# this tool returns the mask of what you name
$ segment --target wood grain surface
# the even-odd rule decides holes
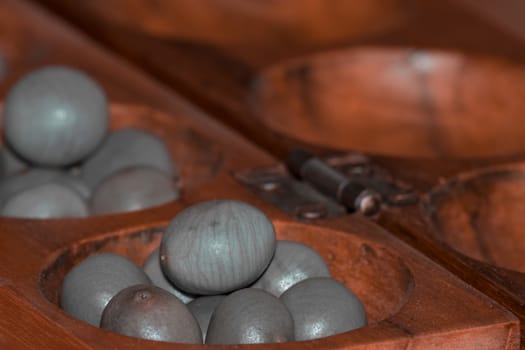
[[[440,347],[472,349],[517,349],[519,342],[518,322],[512,315],[478,291],[464,283],[376,225],[358,215],[310,224],[297,223],[276,209],[264,204],[248,191],[242,189],[232,180],[218,180],[203,187],[186,199],[188,204],[211,198],[227,196],[245,201],[264,210],[273,221],[279,239],[296,240],[312,246],[327,261],[333,277],[353,290],[365,304],[370,324],[362,329],[311,342],[311,346],[316,348],[371,349],[403,348],[407,346],[424,349],[430,348],[439,342]],[[103,217],[81,221],[63,221],[52,224],[41,222],[26,222],[22,239],[14,237],[2,241],[10,253],[0,258],[3,266],[23,249],[19,244],[26,241],[42,250],[23,267],[14,271],[0,271],[5,278],[19,287],[24,298],[29,299],[36,308],[83,341],[95,347],[106,347],[116,344],[123,347],[161,349],[168,348],[170,344],[145,342],[102,331],[96,331],[91,327],[64,314],[56,305],[58,295],[57,290],[66,272],[85,257],[96,252],[113,252],[126,255],[139,265],[159,243],[163,227],[169,222],[169,218],[183,208],[175,203],[169,210],[157,210],[154,215],[139,212],[119,228],[112,217]],[[272,348],[303,349],[304,343],[275,344]],[[10,231],[18,224],[5,221],[0,228]],[[48,234],[38,242],[34,239],[44,228]]]
[[[112,102],[112,129],[133,125],[154,133],[167,141],[172,157],[181,170],[182,199],[157,208],[127,214],[72,220],[0,220],[0,306],[6,313],[0,325],[0,346],[8,348],[45,348],[45,341],[53,348],[187,349],[191,347],[144,341],[99,330],[66,315],[57,306],[63,275],[87,255],[105,250],[126,255],[139,264],[158,246],[164,227],[175,214],[200,201],[219,198],[241,199],[262,209],[273,221],[279,238],[307,242],[325,258],[334,277],[353,289],[363,301],[371,324],[359,330],[310,342],[305,346],[317,349],[518,349],[520,345],[520,319],[525,321],[525,281],[517,238],[519,234],[522,166],[511,167],[510,178],[489,175],[501,171],[501,162],[523,159],[522,127],[525,47],[523,40],[497,23],[451,1],[375,0],[351,7],[344,1],[307,0],[300,8],[287,1],[214,0],[204,4],[186,0],[146,2],[142,0],[108,2],[97,0],[87,2],[5,0],[0,3],[0,48],[7,58],[7,77],[0,87],[2,97],[15,80],[32,69],[50,64],[68,64],[88,72],[105,88]],[[408,207],[385,207],[374,223],[356,214],[307,224],[298,223],[231,179],[230,172],[263,167],[285,157],[290,150],[301,145],[317,153],[355,149],[382,155],[371,159],[388,170],[394,178],[412,185],[420,194],[421,204]],[[304,349],[305,343],[272,344],[272,349]],[[69,24],[49,12],[59,13]],[[21,321],[28,328],[14,328]]]

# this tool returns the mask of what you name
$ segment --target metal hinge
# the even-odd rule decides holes
[[[359,153],[348,153],[322,158],[317,158],[299,149],[290,154],[287,165],[279,164],[272,167],[239,172],[232,174],[240,183],[248,187],[264,200],[299,219],[305,221],[339,216],[358,211],[368,216],[376,216],[383,206],[393,206],[412,205],[418,202],[420,196],[408,186],[395,181],[387,173],[371,162],[369,158]]]

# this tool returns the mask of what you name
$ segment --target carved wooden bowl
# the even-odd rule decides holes
[[[176,181],[183,197],[185,193],[210,181],[224,173],[223,165],[224,161],[223,151],[217,141],[184,119],[178,118],[145,106],[113,103],[110,108],[110,133],[121,128],[132,128],[143,130],[156,136],[163,140],[171,156],[171,160],[177,176],[172,180]],[[121,215],[133,215],[134,211],[125,213],[117,213]],[[22,221],[28,219],[11,219]],[[170,202],[163,205],[170,205]],[[150,207],[143,210],[150,210]]]
[[[525,164],[520,164],[492,167],[463,174],[437,187],[429,196],[427,205],[429,217],[435,229],[436,238],[442,240],[454,249],[472,258],[503,268],[525,273],[525,242],[523,234],[525,223]]]
[[[292,342],[268,345],[213,346],[218,349],[303,349],[308,346],[318,349],[389,349],[407,346],[429,350],[437,339],[440,345],[451,348],[477,349],[488,344],[493,348],[517,349],[518,338],[516,318],[481,294],[470,288],[408,247],[392,239],[383,231],[369,222],[358,218],[323,225],[303,224],[276,218],[274,222],[278,238],[304,242],[318,251],[327,262],[334,277],[354,290],[365,304],[370,324],[361,329],[307,342]],[[19,295],[11,297],[19,304],[24,299],[32,301],[32,311],[50,321],[51,334],[68,334],[61,341],[82,348],[108,348],[115,346],[130,349],[201,349],[209,346],[164,343],[135,339],[95,328],[64,313],[57,305],[60,287],[65,274],[77,263],[91,254],[99,252],[114,252],[125,255],[140,264],[159,243],[166,221],[149,221],[147,225],[137,224],[118,229],[101,229],[105,226],[103,217],[96,226],[64,221],[61,225],[26,226],[19,239],[13,238],[8,245],[33,239],[38,230],[54,235],[60,245],[45,239],[40,241],[41,249],[16,274],[6,273],[19,288]],[[17,249],[0,258],[0,260],[10,259]],[[0,287],[0,296],[8,292],[9,287]],[[77,229],[76,234],[60,233],[73,228]],[[175,213],[182,208],[176,208],[171,212]]]
[[[329,265],[334,277],[355,291],[366,306],[369,323],[375,324],[396,314],[410,297],[414,283],[412,275],[398,255],[389,250],[337,231],[307,228],[303,225],[277,223],[278,238],[303,242],[310,245],[322,255]],[[98,252],[113,252],[127,256],[141,265],[151,251],[159,245],[163,229],[145,229],[137,232],[121,232],[99,236],[78,242],[51,255],[49,264],[40,274],[40,289],[47,300],[56,305],[58,301],[58,293],[65,274],[74,265],[91,254]],[[104,331],[97,331],[100,336],[116,343],[121,343],[115,338],[124,338]],[[351,335],[332,337],[345,344],[352,344],[347,338]],[[67,322],[83,328],[90,328],[72,319]],[[275,344],[275,348],[289,349],[289,344]],[[380,275],[388,276],[388,278],[376,278]],[[314,341],[321,346],[322,341]],[[377,279],[375,283],[370,282]]]
[[[521,321],[521,342],[525,342],[525,311],[523,307],[525,300],[525,244],[522,236],[522,227],[525,222],[523,213],[525,197],[525,164],[521,163],[499,164],[464,172],[443,181],[426,195],[419,211],[414,210],[391,212],[383,223],[405,240],[410,238],[424,253],[440,263],[467,282],[479,289],[512,311]],[[417,218],[422,214],[424,222]]]
[[[406,157],[489,157],[524,153],[525,111],[525,67],[492,58],[478,57],[453,52],[387,48],[361,47],[306,56],[274,65],[263,71],[254,84],[252,93],[252,110],[265,126],[281,134],[306,143],[331,148],[362,151],[376,154]]]

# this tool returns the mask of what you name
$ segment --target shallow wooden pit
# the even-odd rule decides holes
[[[377,247],[359,239],[350,237],[341,232],[333,232],[317,228],[311,229],[300,225],[290,224],[278,225],[278,238],[292,240],[306,243],[316,249],[325,259],[329,265],[334,277],[345,284],[356,292],[366,306],[369,323],[374,324],[395,314],[405,303],[410,297],[414,283],[412,275],[398,255],[388,250]],[[163,232],[163,228],[154,228],[137,232],[110,235],[106,235],[75,244],[63,250],[40,274],[40,289],[43,295],[53,304],[57,304],[59,299],[59,291],[65,274],[77,263],[81,261],[91,254],[101,252],[114,252],[129,257],[141,266],[146,257],[159,245]],[[369,282],[381,274],[388,277],[372,283]],[[283,345],[274,345],[284,349]]]
[[[436,237],[443,240],[449,245],[463,254],[499,267],[525,273],[525,241],[523,237],[523,228],[525,224],[525,165],[521,164],[516,166],[498,167],[486,169],[462,175],[439,187],[430,195],[428,205],[432,223],[436,229]]]
[[[284,219],[273,219],[278,238],[304,242],[318,251],[327,262],[334,277],[355,291],[365,305],[370,324],[361,329],[313,341],[239,346],[212,346],[218,349],[303,349],[307,347],[318,349],[434,349],[442,348],[481,349],[517,349],[519,341],[518,323],[515,317],[476,290],[472,289],[407,246],[392,238],[375,224],[356,216],[319,224],[303,224]],[[97,225],[84,225],[72,222],[53,226],[28,222],[23,229],[19,227],[19,235],[5,241],[6,248],[27,244],[40,249],[21,266],[3,274],[5,280],[0,283],[0,299],[18,305],[24,317],[44,323],[41,328],[32,328],[33,339],[15,335],[4,340],[4,344],[14,346],[23,341],[29,344],[37,344],[40,330],[62,337],[61,341],[71,348],[182,349],[200,349],[209,346],[161,343],[128,337],[95,328],[64,313],[57,304],[61,284],[66,273],[76,264],[89,255],[101,252],[114,252],[125,255],[140,264],[159,243],[166,221],[151,222],[147,225],[133,224],[124,229],[102,229],[109,223],[105,220]],[[1,266],[13,259],[17,261],[21,248],[13,248],[0,258]],[[0,322],[0,329],[9,329],[8,322],[19,315],[9,314],[4,317],[5,323]],[[12,230],[16,227],[0,223],[3,229]],[[38,234],[44,233],[47,238],[38,239]]]
[[[417,50],[400,48],[358,47],[350,49],[329,51],[276,64],[262,71],[254,83],[252,94],[252,111],[265,126],[280,134],[302,142],[324,147],[368,152],[374,154],[405,157],[490,157],[525,153],[525,143],[522,136],[525,132],[525,99],[525,67],[494,58],[471,56],[465,54],[445,51]]]
[[[147,106],[118,103],[110,104],[109,128],[108,135],[119,129],[132,128],[145,131],[158,137],[165,143],[167,149],[170,154],[175,173],[173,180],[180,189],[180,197],[184,196],[184,193],[214,179],[225,171],[222,167],[224,163],[223,150],[211,136],[194,127],[193,123],[185,119],[156,110]],[[133,215],[133,211],[125,213],[115,213],[119,215]],[[28,219],[13,219],[19,221]],[[168,203],[161,206],[171,205]],[[4,107],[0,103],[0,108]],[[145,208],[149,210],[153,208]]]
[[[433,237],[468,259],[472,259],[471,265],[479,265],[481,270],[491,279],[497,281],[515,300],[521,306],[525,300],[525,246],[522,229],[525,222],[524,212],[525,194],[525,163],[517,163],[485,168],[461,174],[438,186],[427,197],[424,206]],[[521,307],[514,305],[513,309],[521,318],[525,316]]]
[[[424,196],[421,205],[408,208],[389,208],[382,213],[379,219],[379,223],[467,282],[506,307],[521,319],[521,342],[525,342],[525,311],[523,307],[525,300],[525,246],[523,238],[525,191],[525,164],[521,162],[488,166],[464,172],[442,181]]]

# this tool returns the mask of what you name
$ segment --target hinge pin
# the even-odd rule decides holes
[[[356,181],[349,178],[320,159],[303,150],[295,150],[291,152],[287,161],[287,165],[292,174],[310,184],[315,188],[326,195],[334,198],[345,206],[351,212],[359,211],[366,215],[370,216],[376,214],[381,209],[381,196],[375,191]]]

